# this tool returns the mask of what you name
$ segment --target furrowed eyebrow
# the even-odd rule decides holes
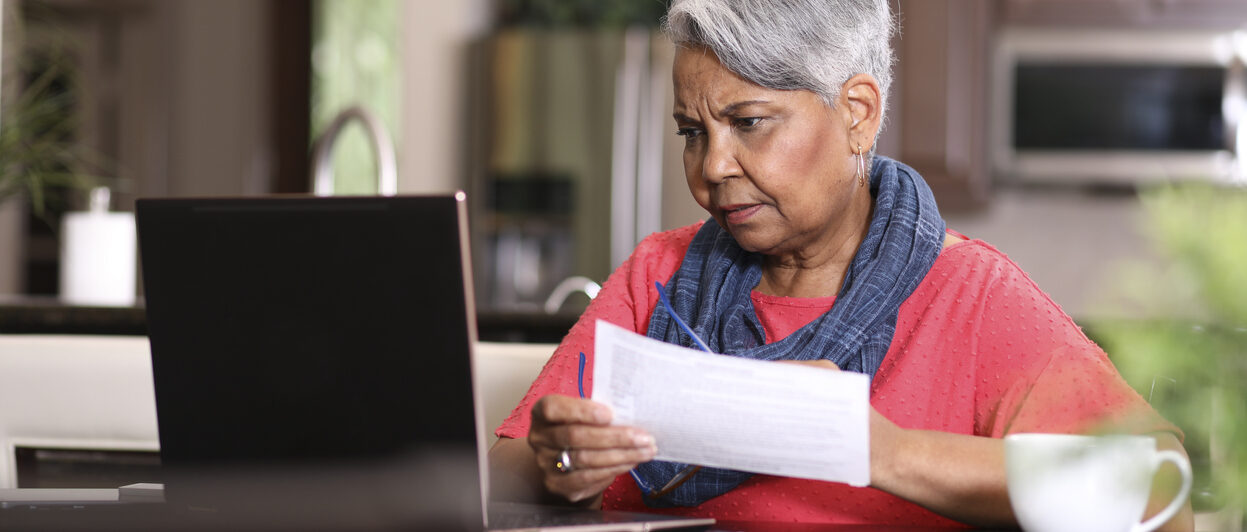
[[[683,123],[694,123],[698,121],[680,112],[675,112],[672,116],[676,122]]]
[[[765,100],[748,100],[730,104],[722,108],[718,113],[720,115],[731,115],[736,113],[742,108],[759,104],[767,104],[772,102]],[[679,111],[675,111],[672,116],[678,122],[688,122],[695,123],[699,121]]]
[[[741,108],[753,105],[770,103],[769,101],[763,100],[750,100],[746,101],[738,102],[729,105],[720,110],[719,115],[729,115],[734,114]]]

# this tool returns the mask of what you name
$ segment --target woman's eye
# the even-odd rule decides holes
[[[699,128],[686,127],[677,129],[676,134],[685,137],[687,141],[694,139],[698,137],[703,133]]]
[[[733,120],[734,126],[738,128],[748,129],[758,124],[763,118],[757,117],[741,117]]]

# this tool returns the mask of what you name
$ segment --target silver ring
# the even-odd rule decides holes
[[[562,450],[554,466],[558,472],[566,474],[573,472],[575,468],[571,460],[570,449],[569,447]]]

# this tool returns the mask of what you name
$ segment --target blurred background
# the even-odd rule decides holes
[[[587,281],[601,282],[642,236],[704,217],[686,193],[670,113],[670,46],[655,30],[665,5],[658,0],[468,0],[464,2],[304,0],[4,0],[2,120],[10,178],[0,182],[0,294],[57,296],[60,222],[64,212],[86,209],[88,185],[108,185],[113,210],[130,211],[136,197],[310,192],[311,146],[345,108],[361,105],[389,133],[397,163],[397,189],[402,193],[469,191],[478,293],[481,310],[540,313],[548,305],[571,313],[584,306]],[[1152,256],[1139,228],[1138,186],[1156,182],[1242,180],[1236,157],[1244,86],[1242,63],[1247,6],[1236,0],[926,0],[893,2],[899,19],[897,79],[879,151],[916,167],[931,182],[951,227],[994,244],[1022,264],[1041,286],[1077,318],[1112,312],[1092,304],[1108,265]],[[378,168],[372,145],[358,119],[342,128],[330,156],[337,193],[376,193]],[[22,94],[57,103],[31,111]]]
[[[541,311],[559,282],[576,275],[600,283],[642,236],[703,217],[684,191],[678,144],[669,120],[671,46],[654,31],[665,5],[657,0],[471,0],[463,2],[300,0],[5,0],[3,98],[10,135],[40,138],[44,149],[73,152],[60,165],[68,180],[45,179],[37,206],[12,193],[0,219],[0,294],[58,294],[58,222],[64,211],[85,209],[84,180],[112,187],[112,209],[130,211],[135,197],[309,192],[310,146],[343,109],[358,104],[377,117],[393,140],[400,193],[468,190],[471,200],[479,302],[484,310]],[[1237,106],[1243,107],[1242,36],[1247,8],[1236,0],[1009,0],[931,0],[895,2],[902,29],[897,39],[898,75],[879,152],[914,165],[931,182],[951,227],[994,244],[1014,258],[1072,315],[1086,317],[1104,265],[1150,253],[1137,231],[1137,184],[1182,180],[1231,181],[1242,177],[1236,169]],[[331,156],[337,193],[376,193],[378,167],[360,121],[343,128]],[[23,123],[14,104],[25,90],[60,98],[63,122]]]
[[[66,221],[90,207],[128,213],[137,197],[310,193],[316,167],[334,175],[332,189],[339,194],[375,194],[393,156],[399,194],[468,191],[481,339],[556,342],[601,283],[642,237],[704,218],[687,194],[670,109],[672,47],[655,30],[666,4],[658,0],[0,0],[0,332],[144,334],[141,298],[104,309],[65,301]],[[1046,292],[1117,357],[1139,357],[1122,370],[1148,399],[1181,398],[1167,411],[1187,429],[1206,488],[1210,450],[1230,455],[1247,424],[1241,412],[1247,325],[1247,204],[1242,201],[1247,149],[1247,3],[1242,0],[891,0],[898,19],[896,78],[878,151],[917,168],[930,183],[951,229],[988,241],[1017,261]],[[1231,422],[1214,441],[1210,410]],[[317,142],[331,148],[322,164],[311,157]],[[1204,510],[1224,504],[1205,492]],[[108,186],[108,197],[88,192]]]

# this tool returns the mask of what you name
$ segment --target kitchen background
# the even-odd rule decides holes
[[[66,62],[74,73],[59,84],[75,98],[70,112],[77,120],[66,141],[88,147],[109,165],[115,210],[130,210],[140,196],[243,195],[310,191],[310,146],[340,110],[359,103],[376,115],[393,137],[400,193],[446,192],[460,187],[470,193],[478,299],[482,310],[540,314],[549,305],[570,314],[585,303],[580,292],[603,280],[643,235],[703,218],[684,188],[678,143],[669,117],[671,48],[653,28],[663,4],[653,0],[598,2],[587,0],[344,1],[252,0],[4,0],[3,48],[4,82],[0,97],[8,106],[37,77],[29,56]],[[1137,36],[1185,33],[1227,45],[1230,54],[1187,61],[1215,68],[1232,97],[1247,37],[1234,48],[1234,30],[1247,30],[1247,3],[1237,0],[902,0],[894,3],[902,25],[890,118],[878,151],[913,165],[932,183],[950,227],[994,244],[1016,261],[1076,319],[1130,311],[1100,306],[1102,287],[1123,261],[1152,260],[1135,191],[1140,184],[1172,180],[1234,181],[1242,176],[1233,155],[1231,123],[1214,124],[1227,132],[1203,156],[1223,162],[1197,171],[1169,171],[1149,158],[1181,147],[1153,145],[1142,151],[1102,150],[1093,142],[1071,148],[1094,159],[1055,179],[1024,170],[1022,146],[1004,142],[1017,132],[1002,119],[1012,115],[1011,34],[1060,41],[1070,35],[1091,36],[1087,51],[1121,48]],[[26,202],[12,197],[0,207],[0,295],[57,295],[59,214],[85,204],[85,193],[75,192],[40,216]],[[361,129],[346,128],[334,156],[338,190],[343,193],[373,193],[377,166]],[[1154,47],[1108,54],[1109,60],[1127,65],[1167,55],[1165,39],[1156,38]],[[1163,170],[1124,177],[1098,171],[1133,157]],[[571,300],[549,296],[570,277]],[[1211,94],[1216,108],[1231,99]]]
[[[0,333],[145,334],[142,306],[100,307],[67,303],[60,278],[68,212],[87,207],[85,188],[34,187],[40,196],[13,195],[8,187],[38,168],[59,181],[106,183],[114,210],[129,211],[138,197],[312,192],[313,147],[318,139],[334,139],[330,164],[339,194],[373,193],[393,156],[399,193],[469,192],[480,338],[557,342],[591,294],[641,237],[705,217],[687,194],[670,114],[672,47],[653,29],[665,4],[654,0],[0,0]],[[888,122],[877,151],[915,166],[933,187],[949,227],[990,242],[1020,263],[1041,288],[1103,343],[1132,384],[1183,427],[1198,475],[1194,503],[1200,513],[1224,508],[1224,491],[1210,488],[1211,455],[1238,449],[1240,467],[1247,458],[1234,435],[1214,443],[1210,410],[1247,435],[1242,402],[1245,239],[1244,202],[1202,206],[1243,194],[1247,109],[1247,1],[1243,0],[891,0],[901,23]],[[1205,278],[1184,284],[1175,276],[1139,277],[1140,265],[1170,273],[1143,222],[1156,219],[1139,196],[1157,184],[1194,181],[1220,188],[1152,203],[1173,208],[1168,246],[1181,248]],[[1182,296],[1203,296],[1212,313],[1183,314]],[[1137,281],[1122,305],[1121,280]]]

